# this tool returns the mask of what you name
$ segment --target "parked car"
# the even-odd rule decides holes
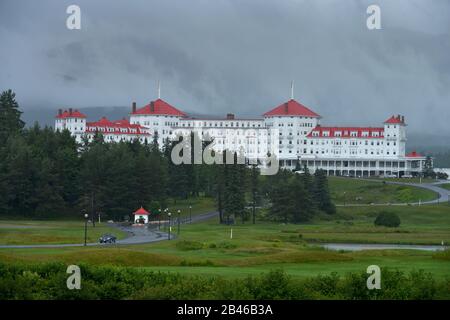
[[[117,238],[116,237],[116,236],[109,234],[105,234],[103,235],[99,238],[99,242],[102,243],[115,243]]]

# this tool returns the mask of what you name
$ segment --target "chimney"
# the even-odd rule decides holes
[[[288,103],[285,103],[284,106],[284,110],[287,115],[288,113]]]
[[[62,109],[58,109],[58,116],[61,116],[62,114]]]
[[[69,108],[69,113],[71,116],[73,112],[72,108]]]
[[[404,116],[402,116],[402,119],[401,121],[404,125],[405,121]]]
[[[155,112],[154,102],[152,100],[150,103],[150,110],[151,112]]]
[[[235,119],[235,115],[231,113],[228,113],[226,117],[227,120],[231,120]]]
[[[136,111],[136,102],[132,102],[132,113],[135,113]]]

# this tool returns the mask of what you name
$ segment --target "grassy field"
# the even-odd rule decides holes
[[[429,190],[417,187],[397,185],[385,184],[379,181],[372,181],[341,177],[329,177],[329,185],[332,198],[336,204],[350,204],[391,203],[406,203],[432,200],[437,197],[437,194]]]
[[[84,243],[84,221],[41,221],[19,220],[0,220],[0,245],[16,245],[39,244],[53,244]],[[210,212],[215,210],[214,199],[201,197],[187,200],[169,201],[168,206],[170,210],[176,218],[178,209],[180,212],[180,216],[189,217],[189,205],[192,206],[192,215],[194,216],[201,213]],[[106,223],[96,224],[95,228],[88,223],[87,242],[97,242],[99,237],[103,234],[108,233],[112,233],[120,239],[126,237],[125,233],[110,226]]]
[[[448,183],[439,185],[441,187],[445,189],[450,190],[450,183]]]
[[[176,216],[179,209],[180,211],[180,217],[188,217],[191,210],[192,216],[202,213],[210,212],[212,211],[216,211],[216,206],[215,202],[213,198],[205,197],[201,197],[197,198],[192,198],[184,200],[172,200],[174,199],[169,200],[168,205],[170,212]],[[189,206],[193,206],[190,211]]]
[[[34,221],[12,220],[0,221],[0,245],[28,244],[49,244],[80,243],[84,243],[84,221]],[[99,237],[103,234],[108,233],[114,233],[119,239],[124,238],[126,234],[116,229],[109,226],[105,223],[100,223],[94,227],[88,223],[87,242],[97,242]]]
[[[406,206],[354,208],[339,208],[337,215],[328,221],[320,220],[301,225],[260,222],[256,225],[248,224],[233,226],[233,238],[230,239],[231,227],[217,224],[216,219],[199,224],[183,225],[179,237],[174,240],[142,245],[76,248],[0,249],[0,260],[7,262],[32,262],[61,261],[71,265],[83,262],[99,265],[118,265],[162,271],[213,276],[238,277],[265,272],[278,268],[285,270],[291,276],[301,278],[319,274],[327,274],[337,272],[342,275],[351,271],[363,271],[368,265],[375,264],[407,271],[421,269],[430,272],[437,278],[450,277],[450,254],[446,254],[409,250],[382,250],[358,252],[339,252],[326,250],[318,246],[310,246],[308,242],[357,242],[438,244],[442,241],[450,243],[450,205],[434,205],[432,206]],[[380,209],[395,211],[401,218],[402,224],[399,228],[393,229],[372,226],[374,217]]]

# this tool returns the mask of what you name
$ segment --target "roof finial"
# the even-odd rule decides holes
[[[158,80],[158,99],[162,98],[161,97],[161,91],[160,80]]]
[[[290,99],[293,100],[294,98],[294,80],[292,80],[291,83],[291,94]]]

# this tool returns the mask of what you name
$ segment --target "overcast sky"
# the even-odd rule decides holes
[[[133,100],[142,106],[157,97],[157,81],[161,80],[161,93],[163,99],[183,110],[199,113],[223,114],[233,112],[239,115],[260,115],[290,98],[290,81],[295,79],[295,98],[323,116],[323,125],[378,125],[392,114],[404,114],[411,130],[450,135],[450,0],[422,0],[370,1],[353,0],[268,1],[230,0],[130,1],[50,1],[0,0],[0,90],[10,88],[14,90],[23,109],[100,106],[129,106]],[[81,7],[81,30],[67,30],[66,25],[66,7],[75,3]],[[367,8],[371,3],[381,6],[381,30],[368,30],[366,26]]]

